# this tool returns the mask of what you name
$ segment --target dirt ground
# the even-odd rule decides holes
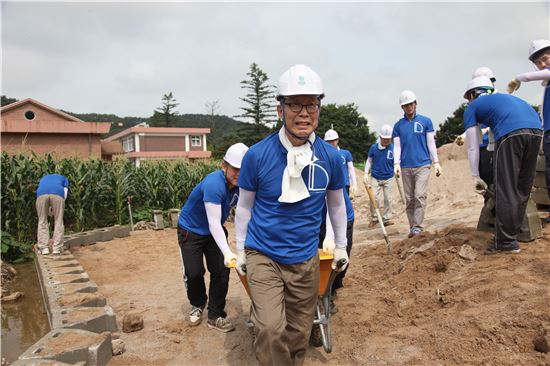
[[[364,191],[353,201],[356,213],[353,250],[349,271],[336,300],[339,311],[331,317],[333,352],[327,355],[322,348],[309,348],[305,365],[550,365],[548,350],[550,339],[550,226],[543,228],[544,237],[533,242],[521,244],[522,253],[485,255],[484,250],[492,236],[475,230],[483,199],[473,191],[464,148],[446,144],[439,152],[444,175],[430,178],[428,207],[424,224],[426,231],[418,237],[407,239],[408,225],[396,186],[394,190],[394,225],[387,227],[394,249],[393,256],[386,255],[383,237],[378,227],[368,228],[368,197]],[[110,365],[255,365],[251,335],[245,327],[250,301],[236,273],[232,270],[226,309],[237,330],[224,334],[207,328],[205,322],[194,328],[187,326],[186,317],[190,307],[184,288],[175,229],[162,230],[135,232],[129,237],[78,249],[73,252],[115,311],[119,325],[125,313],[137,312],[143,315],[145,326],[141,331],[120,335],[126,345],[126,353],[113,358]],[[459,255],[468,249],[472,247],[470,260]],[[232,238],[232,226],[229,222],[228,227]]]

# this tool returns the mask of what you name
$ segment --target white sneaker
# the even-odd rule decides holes
[[[43,255],[49,255],[50,253],[49,248],[45,248],[43,249],[39,252]]]
[[[189,325],[192,326],[196,326],[200,324],[202,319],[202,316],[203,308],[199,307],[192,306],[192,308],[189,314]]]

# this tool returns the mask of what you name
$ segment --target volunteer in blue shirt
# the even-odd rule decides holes
[[[340,156],[334,148],[316,136],[315,131],[318,126],[321,101],[324,95],[322,83],[317,73],[305,65],[299,64],[284,72],[278,81],[277,112],[284,125],[279,132],[272,134],[250,148],[244,158],[239,179],[240,197],[237,207],[235,221],[237,245],[237,270],[242,274],[246,273],[251,293],[252,305],[251,319],[254,324],[256,337],[254,344],[255,354],[260,365],[301,365],[304,361],[316,305],[319,282],[319,266],[318,245],[323,206],[327,203],[328,211],[335,231],[334,268],[340,259],[348,261],[346,233],[346,209],[343,192],[345,179]]]
[[[368,158],[365,165],[364,183],[369,187],[374,187],[374,192],[377,202],[379,208],[383,207],[382,216],[383,224],[386,226],[394,223],[390,221],[392,214],[392,186],[394,179],[394,148],[391,140],[393,128],[388,124],[382,126],[379,132],[379,141],[371,146],[368,153]],[[374,207],[371,203],[371,225],[377,224],[378,220],[376,216]],[[383,194],[384,204],[381,204]]]
[[[534,63],[538,71],[522,73],[516,76],[508,85],[508,92],[512,93],[520,87],[521,82],[536,81],[541,81],[544,88],[544,93],[542,105],[542,117],[544,128],[543,147],[545,158],[545,173],[548,196],[550,199],[550,40],[534,40],[529,50],[529,60]],[[546,223],[550,223],[550,209],[549,215],[546,219]]]
[[[495,211],[495,240],[487,251],[491,253],[497,252],[520,253],[520,248],[516,238],[520,230],[534,179],[536,160],[542,137],[542,131],[540,127],[540,118],[532,107],[524,101],[511,95],[498,93],[493,94],[494,88],[490,80],[485,77],[479,77],[471,80],[468,84],[464,97],[469,103],[464,113],[464,124],[471,172],[474,179],[474,190],[479,191],[484,190],[488,187],[479,177],[478,165],[479,157],[479,124],[488,125],[494,133],[496,143],[494,159]]]
[[[184,278],[188,298],[192,306],[188,319],[190,327],[200,325],[203,310],[208,301],[208,327],[224,332],[233,331],[234,327],[226,317],[225,306],[229,280],[229,265],[236,262],[236,256],[228,246],[227,231],[223,226],[229,214],[230,208],[235,207],[239,197],[237,183],[242,159],[247,149],[246,145],[239,143],[233,145],[227,150],[222,163],[222,169],[209,174],[193,189],[180,213],[177,232],[183,266]],[[210,283],[208,297],[206,293],[204,278],[205,271],[203,257],[206,259],[207,267],[210,273]]]
[[[339,146],[339,135],[334,129],[330,129],[325,132],[324,140],[337,149],[342,159],[342,164],[344,165],[346,185],[346,190],[352,200],[355,195],[357,186],[357,182],[354,165],[353,164],[353,158],[351,152],[345,149],[341,149]]]
[[[48,216],[51,209],[55,224],[54,228],[52,250],[54,255],[63,253],[63,249],[64,228],[63,217],[65,204],[65,200],[67,196],[69,183],[65,176],[58,174],[49,174],[41,178],[39,182],[36,194],[37,196],[36,207],[38,218],[37,243],[38,249],[42,255],[46,255],[50,254],[49,243],[49,227]]]
[[[419,235],[423,229],[422,224],[425,214],[428,184],[432,161],[437,176],[441,175],[442,171],[436,149],[433,125],[431,119],[416,113],[417,101],[415,94],[411,91],[405,90],[400,95],[399,99],[401,107],[404,112],[404,117],[395,124],[393,129],[394,157],[394,171],[397,178],[402,175],[406,204],[406,211],[410,227],[409,237]]]

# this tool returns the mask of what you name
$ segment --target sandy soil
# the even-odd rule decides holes
[[[386,255],[383,237],[379,229],[368,227],[368,197],[364,192],[353,200],[356,212],[354,247],[348,275],[336,301],[339,311],[331,317],[333,344],[333,352],[327,355],[322,348],[309,348],[306,365],[550,365],[550,354],[536,351],[550,342],[550,226],[543,228],[544,238],[521,245],[522,253],[515,255],[483,255],[484,250],[491,238],[490,234],[477,232],[475,228],[483,199],[474,193],[463,148],[448,145],[439,150],[444,174],[437,178],[432,173],[424,233],[418,237],[407,240],[408,226],[396,186],[394,192],[395,224],[387,228],[394,248],[393,256]],[[135,232],[129,237],[78,249],[73,252],[116,312],[119,325],[125,313],[136,312],[143,314],[145,325],[142,331],[120,335],[126,346],[126,354],[112,358],[110,365],[256,365],[251,345],[252,337],[245,327],[250,301],[236,273],[232,271],[226,309],[230,318],[237,326],[236,331],[226,334],[208,329],[204,323],[195,328],[188,327],[186,321],[189,305],[184,288],[175,229]],[[473,248],[474,259],[464,259],[458,254],[465,244]]]

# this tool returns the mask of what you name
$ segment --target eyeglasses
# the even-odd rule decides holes
[[[314,113],[318,111],[320,106],[319,104],[309,104],[305,105],[298,103],[284,103],[292,112],[296,113],[300,113],[305,106],[307,112],[310,113]]]

